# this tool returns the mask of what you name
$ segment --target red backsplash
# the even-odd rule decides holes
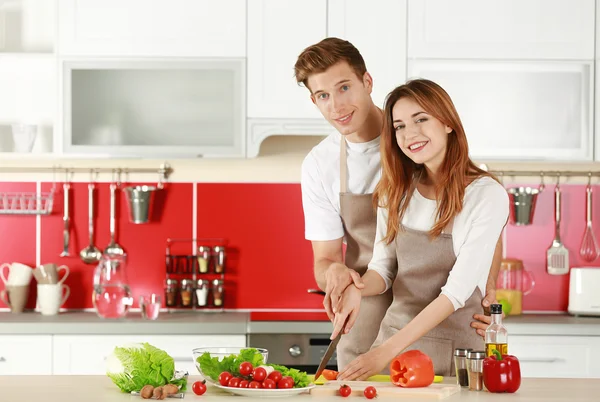
[[[130,223],[124,194],[118,191],[117,240],[128,253],[127,271],[134,298],[147,293],[162,293],[165,274],[164,258],[167,238],[193,238],[193,186],[197,185],[197,238],[224,238],[228,241],[226,269],[225,307],[244,309],[322,309],[322,298],[305,292],[315,286],[312,269],[312,254],[310,243],[303,238],[304,226],[299,184],[224,183],[210,184],[175,183],[167,185],[166,190],[157,195],[155,213],[151,223],[139,225]],[[545,271],[545,253],[553,238],[553,187],[548,187],[539,197],[533,225],[524,227],[507,226],[506,256],[522,259],[526,268],[535,274],[536,285],[532,293],[524,298],[524,310],[567,311],[569,276],[550,276]],[[92,277],[95,266],[84,264],[78,257],[79,251],[88,244],[87,217],[87,183],[73,183],[71,190],[71,257],[61,257],[63,198],[62,186],[58,184],[53,215],[41,217],[41,263],[52,262],[69,266],[70,275],[66,282],[71,288],[71,296],[63,307],[75,309],[91,308]],[[0,262],[21,262],[34,267],[36,260],[36,217],[0,215]],[[585,186],[569,186],[563,185],[563,222],[561,234],[564,242],[569,249],[571,266],[584,265],[578,254],[585,225]],[[96,187],[96,245],[102,249],[109,243],[109,183],[98,183]],[[35,183],[0,183],[0,191],[35,191]],[[173,253],[192,253],[191,243],[181,243],[173,248]],[[31,285],[29,308],[35,307],[35,279]],[[600,211],[594,217],[595,226],[600,228]],[[43,182],[42,190],[47,191],[52,184]]]

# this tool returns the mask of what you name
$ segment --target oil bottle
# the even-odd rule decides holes
[[[508,343],[507,345],[508,336],[507,331],[503,324],[502,311],[502,304],[493,304],[490,306],[491,318],[491,323],[486,330],[485,335],[485,348],[486,356],[490,356],[493,355],[493,350],[498,350],[503,355],[508,354]]]

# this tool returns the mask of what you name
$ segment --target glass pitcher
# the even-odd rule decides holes
[[[496,298],[499,303],[503,304],[503,312],[507,315],[518,315],[522,313],[522,296],[529,294],[532,290],[535,284],[534,278],[532,273],[524,269],[522,261],[517,259],[503,259],[501,265],[497,282]]]
[[[93,304],[97,314],[103,318],[116,319],[125,317],[133,303],[129,286],[126,275],[126,256],[104,254],[95,270],[93,288]]]

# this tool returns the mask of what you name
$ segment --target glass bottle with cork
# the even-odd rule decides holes
[[[503,324],[502,304],[493,304],[490,306],[491,318],[491,323],[486,330],[485,335],[485,352],[488,357],[494,354],[492,350],[498,350],[503,355],[508,354],[508,343],[507,345],[508,334],[506,329]]]

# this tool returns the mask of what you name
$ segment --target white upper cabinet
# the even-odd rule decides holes
[[[594,58],[594,31],[595,7],[594,0],[451,0],[409,0],[408,56],[412,58],[426,58],[537,59],[552,59],[589,60]]]
[[[294,0],[250,0],[248,4],[248,118],[321,118],[318,108],[310,101],[308,89],[297,85],[294,75],[294,66],[298,56],[305,48],[325,38],[327,25],[327,2],[320,0],[305,0],[301,4]]]
[[[187,56],[210,57],[246,57],[246,0],[126,0],[60,0],[59,5],[59,54],[64,55],[129,56]]]
[[[328,35],[348,40],[358,49],[364,58],[367,69],[373,77],[374,85],[372,96],[376,105],[382,107],[386,96],[395,87],[404,83],[406,79],[406,19],[407,7],[406,0],[395,1],[385,0],[371,0],[368,5],[368,12],[366,12],[364,0],[328,0]]]

